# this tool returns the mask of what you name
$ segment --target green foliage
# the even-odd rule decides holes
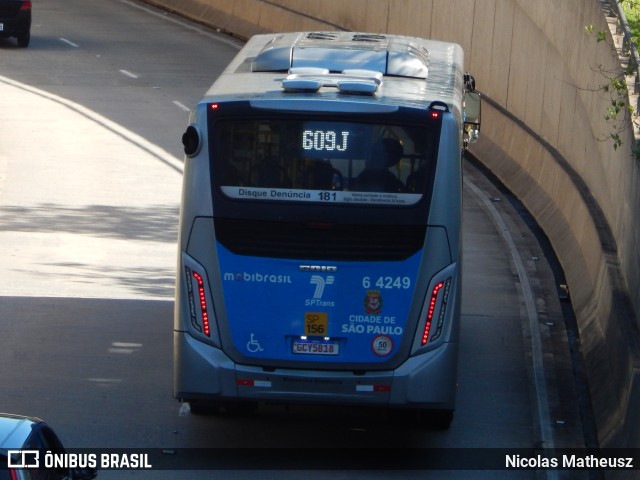
[[[629,118],[633,118],[637,115],[634,109],[628,102],[628,91],[625,76],[634,75],[634,66],[630,63],[623,73],[606,71],[599,65],[598,71],[607,79],[607,83],[599,89],[610,96],[610,104],[604,116],[605,120],[611,124],[612,131],[602,140],[612,140],[614,149],[618,149],[623,143],[621,135],[626,129],[633,128],[633,122],[629,122]],[[637,47],[640,36],[640,0],[617,0],[623,8],[631,32],[632,42]],[[607,41],[607,34],[602,31],[596,31],[594,25],[589,25],[584,28],[586,33],[595,37],[597,42]],[[633,154],[635,158],[640,159],[640,146],[636,145],[633,148]],[[615,49],[614,44],[610,47]]]
[[[638,39],[640,36],[640,0],[620,0],[620,3],[623,8],[629,26],[632,34],[632,40],[635,45],[638,45]]]
[[[595,27],[593,25],[589,25],[585,27],[585,32],[590,35],[596,35],[596,38],[597,42],[601,42],[607,39],[606,38],[605,32],[601,31],[595,31]]]

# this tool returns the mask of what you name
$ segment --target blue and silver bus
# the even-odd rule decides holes
[[[193,110],[183,140],[185,156],[174,327],[174,395],[196,412],[209,406],[229,408],[263,403],[368,405],[412,410],[446,428],[452,420],[455,400],[461,285],[461,158],[466,140],[475,138],[479,127],[479,94],[469,95],[473,82],[463,71],[463,54],[459,45],[410,37],[348,32],[302,32],[253,36]]]

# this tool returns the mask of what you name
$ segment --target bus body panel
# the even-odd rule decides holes
[[[439,147],[436,177],[439,181],[434,182],[434,190],[432,195],[431,206],[428,223],[432,225],[440,225],[445,227],[448,233],[451,244],[452,261],[457,261],[461,254],[462,248],[461,240],[462,216],[462,147],[459,130],[459,125],[452,116],[445,115],[443,119],[443,126],[441,132],[441,139]]]
[[[405,330],[410,326],[407,321],[421,255],[417,254],[404,261],[388,262],[305,261],[237,256],[218,245],[218,254],[223,282],[222,288],[226,306],[226,325],[230,330],[233,349],[239,353],[233,356],[239,360],[261,362],[265,360],[292,363],[314,361],[307,355],[317,353],[322,362],[359,364],[382,363],[399,353]],[[321,271],[309,271],[312,266]]]
[[[175,364],[174,389],[176,398],[205,401],[210,401],[214,404],[224,404],[247,400],[299,404],[323,404],[362,405],[417,408],[453,409],[455,405],[455,386],[458,343],[448,343],[440,348],[416,357],[411,357],[396,370],[367,372],[360,374],[347,371],[325,371],[290,369],[276,369],[267,372],[262,368],[236,364],[219,349],[195,340],[187,333],[181,332],[174,336],[174,348],[181,353]]]
[[[311,361],[318,363],[327,363],[325,367],[346,369],[381,368],[398,365],[411,349],[415,349],[415,335],[428,286],[439,272],[458,267],[451,259],[449,237],[443,227],[428,227],[423,250],[431,253],[408,261],[415,266],[411,269],[422,274],[410,277],[405,262],[383,262],[387,265],[352,262],[331,262],[338,269],[335,273],[300,271],[301,266],[315,264],[319,267],[328,262],[298,261],[280,261],[288,268],[283,272],[275,268],[261,269],[257,260],[249,257],[239,263],[230,256],[233,270],[225,270],[226,262],[220,258],[220,248],[215,248],[214,219],[199,216],[192,225],[188,245],[179,267],[182,273],[177,279],[180,292],[176,299],[176,330],[200,333],[191,326],[188,297],[185,285],[192,281],[185,274],[185,268],[198,272],[204,278],[211,307],[209,313],[212,329],[211,337],[201,339],[214,345],[223,347],[236,362],[270,366],[283,364],[301,369]],[[329,312],[329,328],[335,330],[321,336],[338,337],[342,343],[352,342],[360,347],[358,357],[351,356],[347,365],[337,366],[336,362],[344,362],[345,356],[298,358],[291,353],[293,337],[303,334],[305,312]],[[247,317],[263,315],[266,322],[279,315],[272,312],[281,304],[287,317],[293,312],[293,330],[276,330],[270,340],[280,347],[280,357],[273,357],[273,352],[265,351],[268,343],[260,342],[259,330]],[[403,309],[402,315],[392,315],[393,311],[383,305],[384,314],[366,313],[369,290],[376,290],[376,284],[390,287],[382,296],[382,301],[391,305],[394,293]],[[377,336],[388,336],[394,345],[386,355],[374,354],[372,342]],[[337,312],[334,304],[326,307],[326,303],[339,304],[342,296],[352,305]],[[233,287],[247,295],[246,301],[224,291]],[[351,270],[352,287],[346,287],[337,282],[349,282],[343,274]],[[325,291],[315,303],[313,297],[323,282]],[[244,325],[245,329],[236,329],[236,342],[233,341],[234,322]],[[402,289],[404,277],[410,279],[411,289]],[[234,320],[229,310],[243,308]],[[251,332],[260,349],[252,347]],[[273,305],[265,315],[264,302]],[[455,280],[458,276],[455,272],[447,275]],[[449,334],[447,329],[441,336],[448,339]],[[452,307],[447,313],[458,315]],[[365,279],[369,282],[367,287],[361,285]],[[445,327],[456,322],[446,322]],[[328,285],[328,277],[334,277]],[[394,272],[385,276],[385,271]]]

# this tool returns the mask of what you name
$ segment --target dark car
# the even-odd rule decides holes
[[[0,413],[0,480],[89,480],[96,477],[97,473],[96,468],[43,468],[42,461],[46,452],[53,454],[64,454],[65,450],[59,438],[48,424],[38,418]]]
[[[0,0],[0,37],[15,37],[19,47],[28,47],[30,40],[31,17],[32,5],[32,0]]]

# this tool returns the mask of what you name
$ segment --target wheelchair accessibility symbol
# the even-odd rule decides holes
[[[254,333],[251,333],[251,337],[249,342],[247,344],[247,350],[251,353],[263,352],[263,349],[259,343],[254,337]]]

